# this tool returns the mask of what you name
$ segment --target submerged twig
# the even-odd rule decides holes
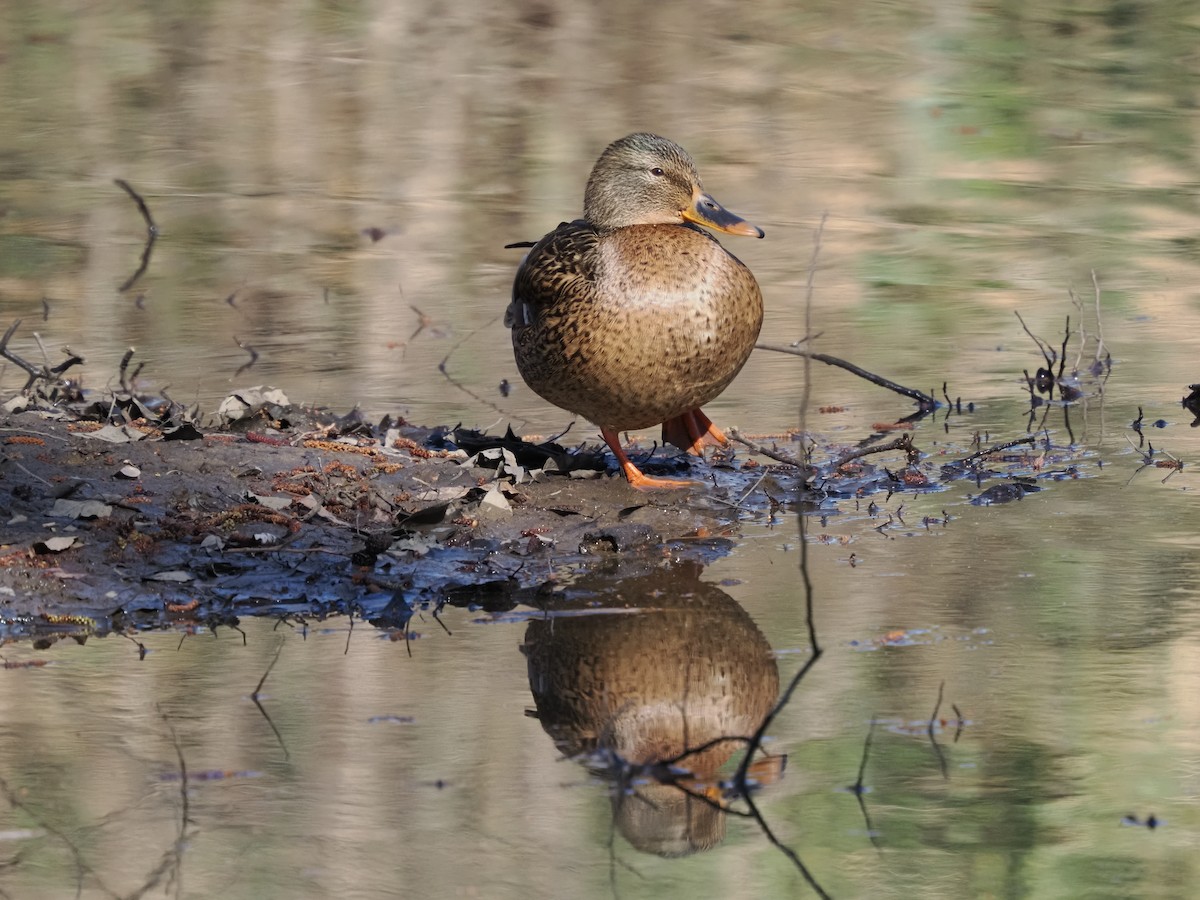
[[[1033,445],[1036,440],[1036,436],[1029,436],[1012,440],[1004,443],[981,449],[953,462],[944,464],[950,466],[966,466],[978,459],[1000,451],[1024,444]]]
[[[945,780],[949,780],[947,765],[944,753],[936,740],[934,732],[939,710],[943,700],[944,685],[944,681],[939,684],[937,700],[929,721],[927,728],[927,734],[938,758],[941,774]]]
[[[865,824],[868,837],[877,850],[882,850],[864,799],[865,789],[863,781],[877,719],[872,716],[869,729],[864,742],[862,755],[856,781],[850,788],[851,792],[855,795]]]
[[[456,378],[448,370],[448,363],[454,352],[483,328],[491,327],[501,316],[496,316],[487,323],[463,336],[460,340],[451,347],[438,365],[438,370],[449,383],[475,400],[491,408],[502,416],[510,417],[511,413],[490,400],[481,396]],[[522,418],[520,422],[526,422]]]
[[[255,689],[250,695],[251,700],[268,723],[276,737],[279,744],[285,755],[285,760],[290,760],[290,754],[279,730],[260,701],[260,692],[269,675],[279,660],[284,644],[281,642],[276,654],[262,676]]]
[[[122,900],[121,896],[108,888],[94,869],[85,862],[82,852],[66,833],[43,819],[21,799],[4,778],[0,776],[0,792],[12,808],[19,810],[29,817],[36,826],[64,844],[74,859],[76,874],[76,897],[82,896],[85,875],[91,876],[100,890],[109,897],[115,900]]]
[[[153,219],[146,203],[139,193],[134,190],[130,184],[122,179],[115,179],[115,184],[124,190],[134,201],[145,222],[147,229],[147,238],[138,268],[118,289],[120,293],[125,293],[139,280],[148,268],[153,247],[159,233],[158,228]]]
[[[1033,340],[1043,356],[1047,369],[1052,368],[1054,361],[1054,351],[1039,337],[1032,332],[1025,322],[1019,311],[1015,310],[1013,311],[1026,334]]]
[[[249,354],[249,360],[243,364],[237,369],[232,377],[236,378],[240,376],[257,362],[259,355],[258,351],[252,346],[246,343],[234,336],[235,343],[243,350]]]

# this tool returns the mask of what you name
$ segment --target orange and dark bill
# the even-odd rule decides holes
[[[693,196],[693,204],[680,212],[684,219],[699,225],[730,234],[763,238],[765,233],[758,227],[747,222],[725,208],[710,196],[697,190]]]

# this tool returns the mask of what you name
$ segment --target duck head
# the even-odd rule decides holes
[[[584,219],[604,231],[637,225],[693,223],[725,233],[762,238],[765,232],[726,209],[704,191],[694,161],[681,146],[665,138],[649,133],[634,133],[614,142],[607,147],[594,166],[586,187],[584,203]]]

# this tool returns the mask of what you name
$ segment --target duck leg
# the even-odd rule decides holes
[[[703,445],[707,442],[714,442],[724,446],[729,444],[729,440],[700,409],[696,408],[664,422],[662,426],[662,438],[665,443],[670,443],[694,455],[702,455]]]
[[[630,485],[636,489],[677,488],[694,486],[696,482],[685,480],[658,478],[654,478],[644,475],[628,458],[621,446],[618,434],[614,429],[601,427],[601,434],[619,463]]]

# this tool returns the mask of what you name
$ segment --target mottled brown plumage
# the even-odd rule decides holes
[[[583,219],[562,224],[534,245],[518,271],[507,316],[519,371],[528,385],[544,399],[598,424],[631,484],[640,487],[673,486],[690,483],[648,478],[637,470],[621,450],[617,432],[663,424],[664,438],[697,454],[706,439],[726,440],[698,408],[718,396],[746,363],[762,324],[762,297],[752,273],[695,222],[733,234],[762,236],[762,231],[728,212],[704,192],[694,164],[682,147],[656,135],[638,133],[612,143],[596,163],[586,188]]]

